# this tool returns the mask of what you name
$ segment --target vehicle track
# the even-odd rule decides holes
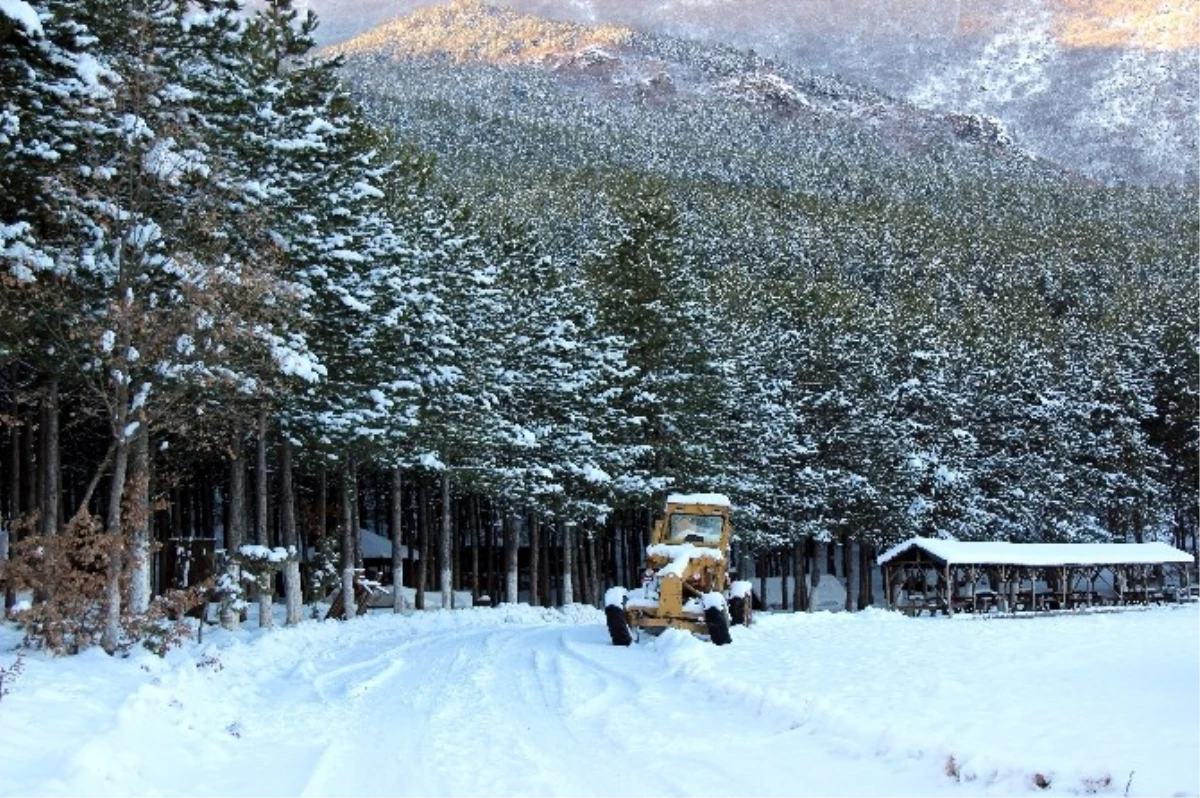
[[[342,701],[329,703],[330,723],[340,728],[312,771],[303,794],[406,795],[523,794],[624,795],[643,791],[638,782],[648,778],[660,795],[711,792],[713,784],[736,783],[717,757],[691,758],[683,769],[671,757],[646,757],[647,750],[667,750],[700,742],[710,723],[727,724],[732,707],[718,706],[699,688],[655,672],[659,660],[644,648],[616,649],[609,644],[602,627],[556,627],[482,627],[451,635],[403,640],[363,663],[340,666],[316,677],[321,695],[343,695]]]

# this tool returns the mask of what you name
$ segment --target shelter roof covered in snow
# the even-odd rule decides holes
[[[368,530],[360,529],[360,536],[363,559],[385,559],[392,557],[392,541],[388,538]],[[401,545],[401,556],[408,557],[408,547]]]
[[[916,549],[922,550],[932,558],[948,565],[1009,565],[1039,567],[1056,566],[1089,566],[1179,563],[1185,564],[1194,562],[1191,554],[1161,542],[1140,543],[1047,543],[975,542],[916,537],[898,544],[880,555],[876,561],[882,565]]]
[[[361,544],[362,555],[364,559],[390,559],[392,555],[392,541],[388,538],[366,529],[360,529],[359,533]],[[405,558],[409,556],[408,546],[401,545],[401,556]],[[313,547],[309,547],[306,552],[309,559],[315,557],[315,551]],[[414,559],[420,559],[420,553],[416,550],[413,555]]]

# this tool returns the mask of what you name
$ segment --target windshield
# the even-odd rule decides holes
[[[722,527],[722,518],[718,516],[710,516],[682,513],[671,514],[669,521],[668,542],[673,543],[679,543],[688,542],[695,543],[716,544],[720,542]]]

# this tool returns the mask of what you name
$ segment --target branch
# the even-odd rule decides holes
[[[85,516],[93,494],[101,478],[111,464],[116,450],[116,441],[112,441],[102,461],[97,468],[85,492],[71,521],[73,523]]]

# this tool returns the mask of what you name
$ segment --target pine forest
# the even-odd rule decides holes
[[[1098,179],[1033,156],[1001,122],[980,113],[937,114],[866,87],[743,50],[626,29],[553,22],[468,0],[430,7],[329,49],[315,46],[316,16],[281,0],[0,0],[0,569],[7,609],[29,591],[20,619],[29,642],[61,652],[170,642],[178,617],[209,601],[227,628],[284,600],[289,624],[306,621],[304,608],[364,574],[362,529],[391,539],[390,577],[428,595],[470,590],[475,601],[600,604],[605,587],[635,579],[653,514],[671,490],[724,492],[736,507],[735,557],[802,583],[814,573],[866,574],[879,551],[911,536],[1038,542],[1163,540],[1196,553],[1200,478],[1197,267],[1200,200],[1195,182]],[[869,590],[847,590],[847,610],[869,605]],[[804,610],[809,596],[798,588],[788,607]]]

